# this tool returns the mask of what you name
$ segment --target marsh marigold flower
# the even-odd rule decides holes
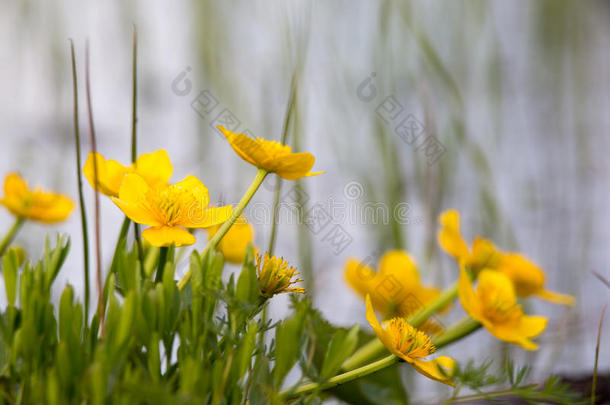
[[[439,243],[444,250],[475,273],[483,269],[496,270],[501,272],[510,278],[514,285],[516,294],[520,297],[536,296],[554,303],[568,305],[572,305],[574,300],[572,296],[554,292],[544,289],[545,277],[544,272],[537,266],[522,255],[515,253],[506,253],[496,248],[491,242],[479,237],[475,238],[472,249],[470,249],[460,234],[459,221],[459,213],[455,210],[449,210],[441,214],[439,220],[441,227],[438,233]]]
[[[439,222],[442,228],[437,232],[437,237],[439,244],[445,251],[456,259],[459,263],[463,263],[475,273],[484,268],[496,268],[502,257],[501,252],[496,249],[492,242],[480,237],[475,237],[471,249],[462,237],[460,231],[460,220],[458,211],[452,209],[444,212],[439,216]]]
[[[290,287],[294,284],[304,280],[300,279],[292,280],[298,273],[294,267],[289,267],[289,263],[282,258],[278,258],[265,253],[264,259],[261,254],[256,254],[257,278],[262,297],[270,298],[276,294],[293,292],[298,293],[305,293],[305,289],[300,287]]]
[[[30,189],[26,181],[18,173],[11,173],[6,176],[4,184],[4,196],[0,200],[0,204],[4,205],[12,214],[19,218],[32,220],[44,223],[55,223],[63,221],[68,217],[74,208],[74,204],[71,199],[64,195],[57,193],[40,189],[41,188]]]
[[[557,304],[572,305],[574,301],[574,297],[567,295],[558,293],[544,289],[545,279],[545,274],[538,266],[519,254],[510,253],[504,255],[497,269],[499,271],[509,277],[512,281],[517,295],[523,297],[537,296],[541,298]]]
[[[348,260],[345,267],[345,278],[348,284],[363,298],[370,295],[374,309],[383,314],[383,318],[400,317],[406,317],[414,314],[430,302],[436,299],[441,294],[439,289],[422,285],[419,272],[414,260],[407,252],[395,250],[384,253],[379,264],[379,271],[375,271],[363,263],[353,258]],[[436,332],[439,327],[429,322],[420,328],[430,332]]]
[[[103,194],[112,197],[118,197],[121,184],[124,178],[127,173],[135,173],[142,177],[150,187],[167,185],[172,174],[173,168],[168,153],[162,149],[155,152],[143,154],[138,157],[135,164],[125,166],[113,159],[106,159],[99,153],[90,153],[83,167],[83,172],[92,187]],[[94,175],[94,159],[96,160],[98,173],[98,187],[95,186]]]
[[[195,237],[184,228],[206,228],[226,221],[232,214],[232,206],[207,208],[209,203],[209,197],[208,190],[200,180],[193,176],[188,176],[180,182],[170,185],[159,185],[152,188],[139,174],[132,173],[125,175],[120,188],[118,198],[111,197],[112,201],[133,221],[151,227],[144,230],[142,235],[147,242],[154,246],[160,247],[173,245],[178,246],[192,245],[196,242]]]
[[[441,356],[431,360],[423,360],[428,356],[434,353],[436,349],[432,343],[429,336],[423,332],[411,326],[404,318],[398,317],[391,319],[380,324],[375,314],[370,296],[366,295],[366,317],[374,332],[378,338],[390,352],[413,366],[416,371],[429,378],[454,387],[454,383],[450,380],[455,366],[455,362],[452,358],[445,356]]]
[[[266,140],[261,137],[254,139],[244,134],[235,133],[221,126],[218,126],[236,153],[245,161],[261,169],[265,169],[267,172],[274,173],[283,178],[289,180],[294,180],[320,174],[324,172],[311,172],[315,159],[311,153],[293,153],[290,146],[283,145],[279,142]]]
[[[509,277],[500,272],[486,269],[480,272],[478,276],[478,283],[476,292],[473,288],[470,278],[462,266],[459,281],[459,298],[464,309],[471,317],[478,321],[493,335],[500,340],[519,345],[528,350],[535,350],[539,347],[530,340],[542,333],[546,326],[547,319],[540,316],[529,316],[524,314],[521,307],[517,302],[513,284]]]
[[[254,238],[254,228],[246,219],[242,214],[229,229],[225,235],[221,240],[216,247],[216,250],[222,253],[226,261],[236,264],[241,264],[245,257],[248,244],[252,242]],[[218,224],[207,229],[210,241],[222,225]]]

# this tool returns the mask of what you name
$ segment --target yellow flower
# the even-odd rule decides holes
[[[502,253],[496,249],[492,242],[480,237],[476,237],[473,242],[472,249],[470,249],[462,237],[460,231],[460,226],[459,213],[454,209],[443,212],[439,217],[439,221],[441,228],[437,234],[439,245],[449,254],[455,258],[458,262],[463,263],[475,273],[484,268],[496,268],[502,257]]]
[[[162,149],[155,152],[143,154],[138,157],[135,164],[125,166],[115,160],[111,159],[106,160],[101,154],[97,154],[90,153],[83,168],[83,172],[88,180],[91,186],[103,194],[112,197],[118,197],[120,187],[126,173],[135,173],[141,176],[151,187],[167,185],[173,171],[172,164],[166,151]],[[98,176],[98,187],[94,187],[94,155],[97,164]]]
[[[523,297],[528,297],[534,295],[554,303],[566,305],[572,305],[574,302],[574,297],[567,295],[558,293],[544,289],[545,278],[545,274],[538,266],[519,254],[510,253],[505,255],[499,265],[497,270],[509,277],[512,281],[517,295]]]
[[[513,283],[516,294],[521,297],[528,297],[534,295],[555,303],[567,305],[572,305],[575,299],[571,296],[553,292],[544,289],[545,275],[539,267],[521,255],[514,253],[505,253],[495,247],[491,242],[479,237],[474,240],[471,251],[461,236],[459,226],[459,213],[455,210],[448,210],[439,217],[441,228],[438,232],[438,242],[444,250],[466,266],[475,274],[482,269],[497,270],[508,276]]]
[[[222,253],[226,261],[236,264],[240,264],[243,262],[248,244],[252,242],[254,238],[254,228],[242,214],[229,229],[223,238],[216,247],[217,251]],[[222,225],[218,224],[207,229],[210,241]]]
[[[501,272],[485,269],[478,274],[478,285],[475,293],[469,276],[462,266],[459,281],[459,297],[463,307],[470,316],[481,323],[490,333],[500,340],[519,345],[528,350],[535,350],[539,347],[529,339],[540,335],[547,325],[547,319],[540,316],[528,316],[523,313],[521,306],[517,304],[515,291],[511,279]]]
[[[440,290],[433,287],[426,287],[421,284],[420,275],[414,260],[408,253],[398,250],[386,252],[381,258],[378,273],[356,259],[349,259],[345,267],[345,277],[348,284],[363,298],[370,295],[374,309],[382,313],[384,318],[399,317],[407,317],[414,314],[428,303],[440,296]],[[438,327],[429,322],[423,329],[429,332],[438,332]]]
[[[234,133],[221,126],[218,126],[236,153],[247,162],[259,168],[264,169],[268,172],[274,173],[283,178],[289,180],[294,180],[320,174],[324,172],[311,172],[315,159],[313,155],[309,153],[292,153],[290,146],[287,146],[275,141],[271,141],[260,138],[254,139],[244,134]]]
[[[435,346],[431,343],[429,336],[408,324],[404,318],[397,317],[380,324],[375,314],[369,294],[366,297],[366,317],[376,335],[379,339],[390,352],[413,366],[416,371],[429,378],[454,387],[454,383],[450,380],[455,366],[455,362],[452,358],[445,356],[441,356],[431,360],[424,360],[426,356],[433,354],[436,350]]]
[[[256,254],[257,278],[262,297],[270,298],[276,294],[293,292],[298,293],[305,293],[305,289],[300,287],[290,287],[294,284],[304,280],[300,279],[292,280],[292,277],[298,275],[295,267],[288,267],[288,263],[282,258],[278,258],[265,253],[264,260],[261,254]]]
[[[111,197],[112,201],[133,221],[150,227],[143,231],[142,235],[151,245],[159,247],[174,245],[179,247],[196,243],[195,237],[183,228],[206,228],[227,221],[232,214],[232,206],[208,208],[209,198],[208,190],[200,180],[193,176],[188,176],[180,182],[170,185],[159,185],[152,188],[139,174],[131,173],[124,176],[119,192],[119,198]]]
[[[47,223],[55,223],[63,221],[67,218],[74,208],[74,203],[67,196],[49,191],[45,191],[39,188],[33,189],[29,189],[26,181],[18,173],[11,173],[6,176],[4,184],[4,196],[0,200],[0,204],[4,205],[12,214],[19,218],[27,219]]]

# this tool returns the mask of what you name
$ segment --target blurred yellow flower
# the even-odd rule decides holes
[[[118,197],[120,187],[126,173],[135,173],[141,176],[151,187],[167,185],[172,174],[173,168],[168,153],[162,149],[155,152],[143,154],[138,157],[135,164],[125,166],[115,160],[111,159],[106,160],[100,153],[90,153],[83,167],[83,171],[91,186],[103,194],[112,197]],[[98,187],[94,187],[94,156],[97,164],[98,176]]]
[[[209,200],[208,190],[200,180],[193,176],[188,176],[180,182],[170,185],[159,185],[152,188],[139,174],[131,173],[124,176],[119,192],[119,198],[111,197],[112,201],[133,221],[151,227],[144,230],[141,236],[152,245],[159,247],[174,245],[179,247],[196,243],[195,237],[183,228],[206,228],[227,221],[232,214],[232,206],[216,207],[208,208]]]
[[[29,189],[26,181],[18,173],[11,173],[6,176],[4,184],[4,196],[0,200],[0,204],[4,205],[12,214],[19,218],[37,221],[44,223],[55,223],[63,221],[67,218],[74,208],[74,204],[70,198],[64,195],[40,189],[41,188]]]
[[[216,250],[222,253],[226,261],[236,264],[240,264],[243,262],[248,244],[252,242],[254,238],[254,228],[246,219],[242,214],[229,229],[225,235],[221,240],[216,247]],[[217,224],[207,229],[209,239],[210,241],[220,228],[221,224]]]
[[[444,212],[439,216],[439,221],[441,228],[437,234],[438,243],[445,251],[456,259],[459,263],[463,263],[475,273],[484,268],[496,268],[502,257],[502,253],[496,249],[492,242],[480,237],[476,237],[473,242],[472,249],[470,249],[462,237],[460,231],[460,222],[458,210],[451,209]]]
[[[292,280],[292,277],[298,275],[295,267],[288,267],[288,262],[282,258],[278,258],[265,253],[264,260],[262,255],[256,254],[257,278],[262,297],[270,298],[276,294],[293,292],[298,293],[305,293],[305,289],[300,287],[290,287],[294,284],[304,280],[300,279]]]
[[[528,297],[534,295],[554,303],[566,305],[572,305],[574,302],[574,297],[567,295],[558,293],[544,289],[545,279],[545,274],[538,266],[521,255],[513,253],[504,254],[497,270],[509,277],[512,281],[517,295],[523,297]]]
[[[374,308],[383,315],[384,319],[395,317],[407,317],[414,314],[439,296],[441,292],[438,288],[422,286],[420,279],[420,275],[414,260],[408,253],[398,250],[386,252],[381,258],[377,272],[356,259],[349,259],[345,267],[345,277],[348,284],[364,299],[369,294]],[[437,332],[439,326],[435,327],[432,323],[420,327],[429,332]]]
[[[546,326],[547,319],[540,316],[528,316],[523,313],[521,306],[517,304],[515,291],[511,280],[504,274],[500,272],[486,269],[480,272],[478,276],[478,285],[475,292],[470,279],[463,266],[460,271],[459,286],[459,297],[463,307],[470,316],[481,323],[490,333],[500,340],[519,345],[528,350],[535,350],[539,347],[529,339],[542,333]]]
[[[433,354],[436,350],[429,337],[423,332],[413,327],[403,318],[397,317],[380,324],[375,314],[371,300],[370,295],[366,295],[366,317],[374,332],[378,338],[390,352],[413,366],[416,371],[429,378],[454,387],[454,383],[450,380],[455,366],[455,362],[452,358],[445,356],[441,356],[431,360],[423,360],[429,355]]]
[[[292,153],[291,147],[282,144],[276,141],[271,141],[260,138],[254,139],[244,134],[234,133],[221,126],[218,126],[236,153],[247,162],[255,166],[268,172],[274,173],[283,178],[289,180],[294,180],[320,174],[324,172],[311,172],[315,159],[313,155],[309,153]]]

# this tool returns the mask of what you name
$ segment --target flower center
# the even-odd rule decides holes
[[[261,138],[257,138],[257,140],[261,145],[267,155],[271,158],[275,158],[283,155],[287,155],[291,153],[291,146],[283,145],[279,142],[266,140]]]
[[[413,358],[423,358],[435,352],[436,350],[435,346],[430,342],[430,337],[423,332],[409,325],[404,318],[399,318],[397,317],[383,323],[387,332],[393,337],[395,348],[401,353]]]
[[[147,194],[147,200],[156,216],[159,221],[168,226],[173,226],[183,218],[186,206],[182,203],[187,199],[192,199],[191,193],[187,190],[180,188],[170,187],[169,187],[151,189]]]

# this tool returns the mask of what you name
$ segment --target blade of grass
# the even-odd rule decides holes
[[[285,145],[286,144],[289,130],[289,126],[294,113],[296,93],[296,69],[292,76],[289,97],[284,121],[282,130],[281,143]],[[267,252],[271,255],[273,254],[277,233],[277,219],[279,208],[279,203],[282,181],[280,177],[276,175],[276,183],[275,185],[272,218],[272,227]]]
[[[99,196],[98,192],[94,188],[94,207],[95,229],[96,265],[96,272],[98,299],[98,313],[100,321],[100,326],[101,336],[105,336],[104,307],[101,262],[100,222],[100,211]],[[91,151],[94,155],[97,152],[96,140],[91,101],[90,78],[89,43],[87,40],[85,47],[85,74],[86,94],[88,117]],[[98,184],[98,173],[97,159],[93,159],[94,184]]]
[[[89,278],[89,256],[88,227],[83,192],[82,181],[80,147],[80,137],[78,116],[79,114],[78,103],[77,75],[75,58],[74,43],[70,40],[71,59],[73,84],[74,110],[74,125],[75,143],[76,165],[78,191],[81,220],[83,245],[84,297],[84,307],[85,319],[87,319],[89,312],[90,295]]]
[[[133,41],[133,50],[132,73],[132,117],[131,140],[131,160],[133,164],[136,164],[137,156],[137,133],[136,129],[137,119],[137,28],[134,24]],[[134,236],[137,248],[138,255],[138,259],[140,263],[140,268],[143,278],[145,275],[143,269],[143,259],[144,257],[139,228],[139,224],[134,221]]]
[[[607,306],[604,306],[600,317],[595,354],[594,368],[593,373],[592,379],[591,398],[591,404],[594,405],[596,401],[596,397],[598,364],[599,353],[601,337],[602,330],[604,318],[605,313]]]

